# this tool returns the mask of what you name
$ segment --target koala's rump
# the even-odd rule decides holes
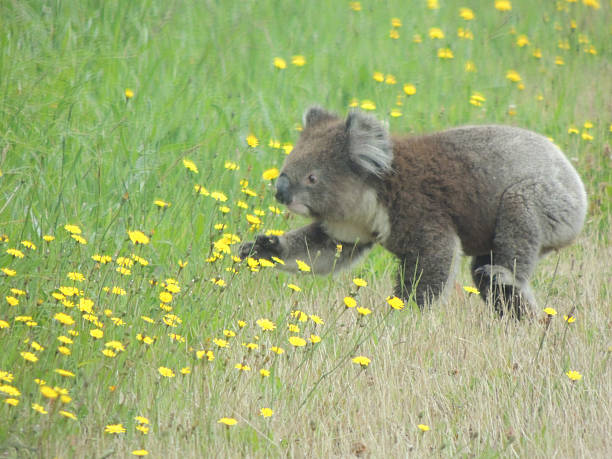
[[[581,228],[574,222],[585,218],[586,200],[582,183],[572,166],[556,146],[543,136],[520,128],[493,125],[460,127],[425,136],[409,138],[394,138],[394,167],[396,171],[387,188],[390,209],[400,209],[391,213],[391,228],[407,227],[414,231],[420,231],[423,225],[452,226],[461,241],[464,253],[471,255],[487,254],[492,247],[500,203],[506,190],[512,188],[514,192],[524,193],[524,199],[542,210],[544,227],[557,225],[555,214],[563,207],[566,234],[576,233]]]

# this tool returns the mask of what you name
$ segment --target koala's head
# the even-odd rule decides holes
[[[306,111],[303,118],[303,131],[293,150],[287,158],[276,184],[276,198],[293,212],[320,220],[331,218],[338,220],[347,219],[364,192],[378,180],[390,172],[393,155],[388,131],[382,123],[375,118],[360,111],[352,111],[345,120],[319,107],[313,107]]]

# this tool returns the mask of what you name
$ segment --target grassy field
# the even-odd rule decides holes
[[[612,2],[605,0],[511,1],[214,1],[158,0],[120,1],[2,0],[0,10],[0,457],[260,457],[407,457],[611,457],[612,343],[611,231],[612,193]],[[464,264],[450,297],[426,311],[388,306],[394,268],[393,257],[378,249],[351,272],[328,277],[294,276],[236,258],[238,246],[258,233],[284,231],[303,223],[275,206],[272,176],[298,137],[302,111],[314,102],[344,115],[356,105],[389,122],[392,132],[420,133],[468,123],[503,123],[526,127],[551,137],[567,154],[585,181],[590,203],[585,230],[575,245],[543,260],[533,283],[541,306],[555,309],[531,322],[500,319],[477,296],[466,292],[470,277]],[[357,308],[345,307],[346,296],[356,299]]]

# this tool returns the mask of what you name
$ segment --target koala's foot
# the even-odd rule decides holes
[[[282,252],[280,241],[277,236],[258,235],[254,242],[250,242],[242,244],[239,250],[239,257],[243,259],[250,257],[259,259],[260,258],[269,259],[274,256],[276,257],[280,257]]]
[[[518,319],[535,316],[535,308],[536,302],[530,287],[527,282],[520,282],[515,276],[513,272],[503,266],[487,264],[476,268],[473,272],[473,277],[482,296],[486,302],[490,297],[497,313],[501,316],[508,313]]]

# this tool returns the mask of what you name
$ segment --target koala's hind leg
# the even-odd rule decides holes
[[[502,316],[507,310],[519,318],[526,314],[530,316],[536,305],[529,281],[537,263],[541,249],[541,231],[536,206],[530,201],[528,193],[523,189],[514,191],[508,190],[504,195],[498,211],[492,254],[475,257],[472,262],[472,276],[485,301],[490,297],[497,312]]]

